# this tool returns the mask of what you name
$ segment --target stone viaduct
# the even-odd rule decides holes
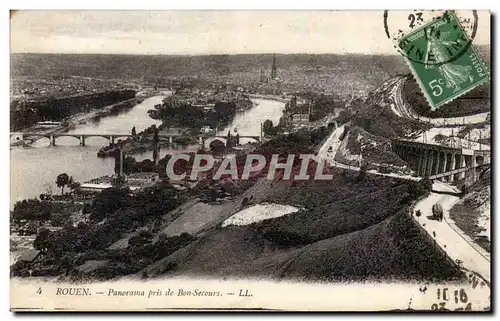
[[[440,145],[421,143],[409,140],[393,139],[391,143],[393,151],[409,164],[412,169],[416,171],[417,175],[422,177],[426,176],[432,179],[440,179],[446,182],[450,182],[457,180],[465,179],[467,174],[471,175],[472,181],[476,181],[478,177],[477,170],[485,165],[490,164],[491,161],[490,150],[478,150],[455,148]]]

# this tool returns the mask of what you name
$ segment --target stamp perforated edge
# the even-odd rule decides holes
[[[440,107],[453,101],[457,98],[486,83],[489,82],[491,74],[490,69],[484,62],[482,56],[480,55],[468,35],[463,28],[460,23],[458,23],[459,27],[466,37],[468,41],[471,41],[471,45],[470,46],[487,73],[487,77],[481,81],[478,82],[473,86],[465,90],[463,90],[451,96],[447,99],[436,105],[433,104],[432,100],[429,95],[418,74],[415,70],[411,61],[404,55],[402,55],[406,63],[409,67],[411,71],[413,77],[417,82],[427,101],[432,110],[436,110]],[[427,23],[414,30],[408,34],[394,41],[395,45],[397,46],[401,38],[409,36],[417,32],[430,25],[433,21]],[[451,12],[457,20],[458,22],[458,18],[455,13],[456,12]]]

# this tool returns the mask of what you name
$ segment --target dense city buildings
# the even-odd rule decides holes
[[[116,81],[98,79],[86,77],[50,75],[36,77],[22,76],[13,78],[11,86],[11,100],[16,100],[28,102],[49,99],[55,99],[63,97],[88,94],[111,90],[132,89],[138,89],[137,85],[123,85]]]

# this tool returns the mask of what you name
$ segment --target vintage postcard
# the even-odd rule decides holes
[[[11,11],[10,164],[10,309],[16,312],[37,311],[491,311],[491,185],[490,12],[478,10],[290,11],[29,11]]]

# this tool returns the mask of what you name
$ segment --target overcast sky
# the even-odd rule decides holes
[[[182,11],[17,11],[11,18],[11,52],[76,53],[162,54],[176,54],[265,53],[359,53],[394,54],[395,50],[390,40],[385,36],[382,11]],[[478,32],[474,42],[478,44],[490,44],[490,21],[488,12],[479,12]],[[399,12],[391,16],[389,27],[395,29],[408,24],[408,13]]]

